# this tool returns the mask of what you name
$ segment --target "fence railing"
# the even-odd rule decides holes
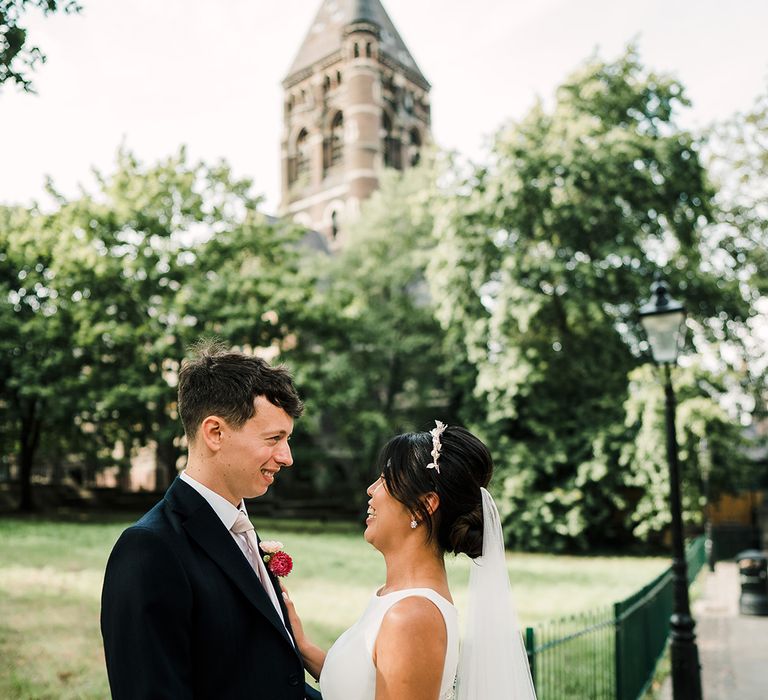
[[[633,595],[611,606],[543,623],[526,629],[526,645],[539,700],[562,700],[579,699],[600,700],[636,700],[646,691],[653,677],[657,663],[665,648],[669,632],[669,621],[672,611],[672,572],[670,567]],[[696,577],[706,561],[703,536],[688,544],[687,554],[689,584]]]

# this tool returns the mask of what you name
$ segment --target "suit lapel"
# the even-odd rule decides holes
[[[267,618],[286,641],[295,648],[282,621],[253,569],[219,518],[203,497],[187,484],[177,478],[166,494],[166,499],[174,510],[184,518],[182,524],[188,534],[234,583],[251,603]],[[278,595],[278,600],[282,601],[282,596]]]

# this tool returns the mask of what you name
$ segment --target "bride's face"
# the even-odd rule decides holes
[[[402,543],[403,538],[411,531],[410,522],[412,517],[406,507],[391,495],[384,480],[381,476],[368,487],[367,492],[369,497],[368,506],[368,514],[364,536],[365,540],[382,552],[391,546],[396,546]]]

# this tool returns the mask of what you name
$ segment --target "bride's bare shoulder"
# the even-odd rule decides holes
[[[383,623],[388,621],[397,625],[410,625],[416,622],[423,623],[427,623],[431,620],[442,623],[442,614],[436,604],[426,597],[417,595],[410,595],[403,598],[392,605],[384,616]]]
[[[444,618],[437,605],[427,598],[422,596],[413,595],[403,598],[391,606],[383,618],[376,644],[392,642],[408,646],[423,645],[427,640],[430,646],[435,646],[437,651],[444,651],[447,638],[447,633]]]
[[[441,612],[433,602],[422,596],[409,596],[392,605],[384,616],[374,648],[373,660],[377,670],[377,700],[395,698],[399,700],[432,697],[438,697],[447,647],[447,632]]]

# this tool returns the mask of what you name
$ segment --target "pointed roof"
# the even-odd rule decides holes
[[[345,27],[361,23],[375,25],[379,31],[380,49],[386,56],[395,61],[408,71],[428,89],[430,85],[423,75],[380,1],[376,0],[324,0],[288,72],[284,85],[296,82],[294,78],[319,62],[334,55],[341,50]]]

